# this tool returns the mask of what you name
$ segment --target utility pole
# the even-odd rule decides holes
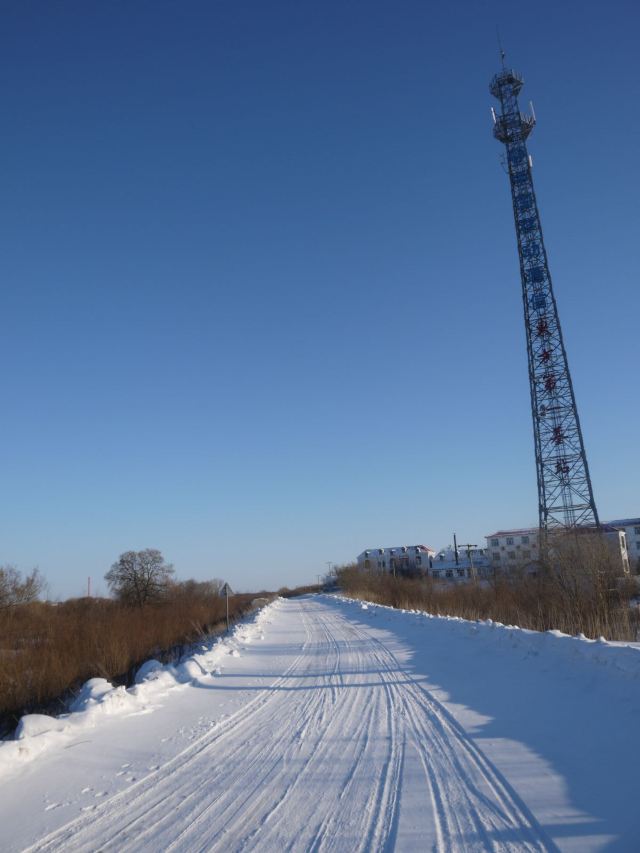
[[[454,531],[453,535],[454,547],[455,563],[457,567],[459,564],[459,556],[457,543],[456,534]]]
[[[467,554],[470,564],[470,573],[471,577],[476,578],[476,573],[475,568],[473,564],[472,549],[477,548],[476,544],[467,543],[460,546],[466,549]]]

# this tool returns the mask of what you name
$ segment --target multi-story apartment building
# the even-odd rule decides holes
[[[419,574],[443,581],[463,581],[475,577],[484,577],[490,565],[483,548],[468,549],[459,547],[457,558],[452,546],[437,552],[425,545],[367,549],[360,554],[357,559],[358,566],[364,571],[385,572],[396,574]]]
[[[518,570],[535,572],[539,551],[539,538],[540,530],[536,528],[523,528],[511,530],[500,530],[486,537],[487,547],[486,551],[491,570],[497,570],[509,572]],[[627,536],[622,524],[614,523],[602,524],[601,530],[613,551],[619,557],[622,569],[626,574],[631,569],[627,547]]]
[[[375,548],[367,549],[357,556],[358,566],[365,570],[403,574],[410,573],[427,573],[437,552],[425,545],[416,545],[414,546],[400,546],[385,548]]]
[[[538,558],[538,546],[539,530],[535,527],[509,530],[500,530],[486,537],[486,554],[491,568],[504,571],[533,568]]]

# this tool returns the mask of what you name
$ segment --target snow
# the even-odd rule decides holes
[[[177,666],[145,662],[129,690],[96,677],[85,684],[69,714],[56,718],[30,714],[22,719],[14,740],[0,743],[0,821],[3,851],[37,850],[375,850],[637,850],[640,816],[633,804],[638,761],[637,731],[640,720],[640,647],[568,636],[556,631],[540,634],[510,626],[405,612],[332,595],[274,601],[225,639],[206,643]]]

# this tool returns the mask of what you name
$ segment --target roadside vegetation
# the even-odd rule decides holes
[[[565,535],[554,539],[535,572],[498,573],[467,583],[445,583],[425,577],[395,577],[391,575],[366,572],[354,565],[338,568],[338,582],[342,591],[348,596],[398,608],[424,610],[434,614],[456,616],[471,620],[490,620],[540,631],[555,629],[574,635],[581,633],[590,638],[603,637],[610,640],[634,641],[640,637],[640,615],[637,603],[638,587],[636,578],[623,575],[609,547],[599,536]]]
[[[36,711],[59,713],[65,710],[66,700],[90,677],[103,677],[120,684],[129,684],[137,668],[151,656],[167,661],[179,656],[185,647],[209,634],[221,632],[225,629],[226,601],[220,594],[222,581],[175,581],[172,567],[167,565],[157,550],[124,553],[106,575],[113,598],[79,598],[56,603],[37,600],[45,585],[37,571],[25,577],[12,567],[0,568],[0,734],[14,727],[22,714]],[[270,593],[233,594],[229,599],[229,619],[236,620],[251,611],[258,596],[263,596],[261,603],[273,597]]]

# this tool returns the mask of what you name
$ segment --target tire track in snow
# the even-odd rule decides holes
[[[161,792],[153,798],[156,802],[149,802],[150,796],[182,774],[199,756],[215,749],[218,744],[231,737],[254,717],[272,698],[304,659],[310,639],[307,620],[303,618],[307,636],[301,651],[282,675],[236,712],[219,723],[214,730],[207,732],[159,768],[100,804],[90,815],[82,815],[25,849],[24,853],[61,849],[71,849],[70,844],[80,843],[82,833],[88,830],[95,840],[99,832],[97,825],[102,818],[107,826],[113,811],[122,807],[121,814],[133,811],[139,804],[144,811],[141,817],[145,819],[157,808],[163,808],[163,796]],[[106,831],[100,849],[108,849],[110,832]],[[133,819],[122,831],[126,832],[127,828],[134,825]],[[83,849],[94,850],[95,846],[89,846]],[[183,801],[189,798],[188,794],[183,797]],[[197,792],[191,789],[191,796]]]
[[[512,849],[554,851],[557,847],[546,835],[521,799],[448,711],[407,673],[403,671],[401,684],[395,687],[400,705],[405,708],[405,718],[411,721],[410,730],[427,779],[433,810],[438,850],[448,850],[461,845],[455,839],[465,838],[465,850],[479,849],[504,850]],[[353,626],[353,633],[362,638],[368,638],[375,650],[371,652],[384,672],[402,672],[401,667],[394,655],[381,641]],[[491,836],[507,835],[509,840],[503,844]]]
[[[369,631],[346,618],[335,606],[315,599],[282,603],[280,617],[301,620],[306,630],[306,643],[288,668],[249,703],[159,769],[39,842],[30,850],[94,851],[182,850],[233,851],[247,850],[364,851],[412,847],[407,838],[420,838],[422,850],[555,850],[520,799],[446,709],[403,669],[389,648]],[[403,834],[404,811],[411,812],[411,835]]]

